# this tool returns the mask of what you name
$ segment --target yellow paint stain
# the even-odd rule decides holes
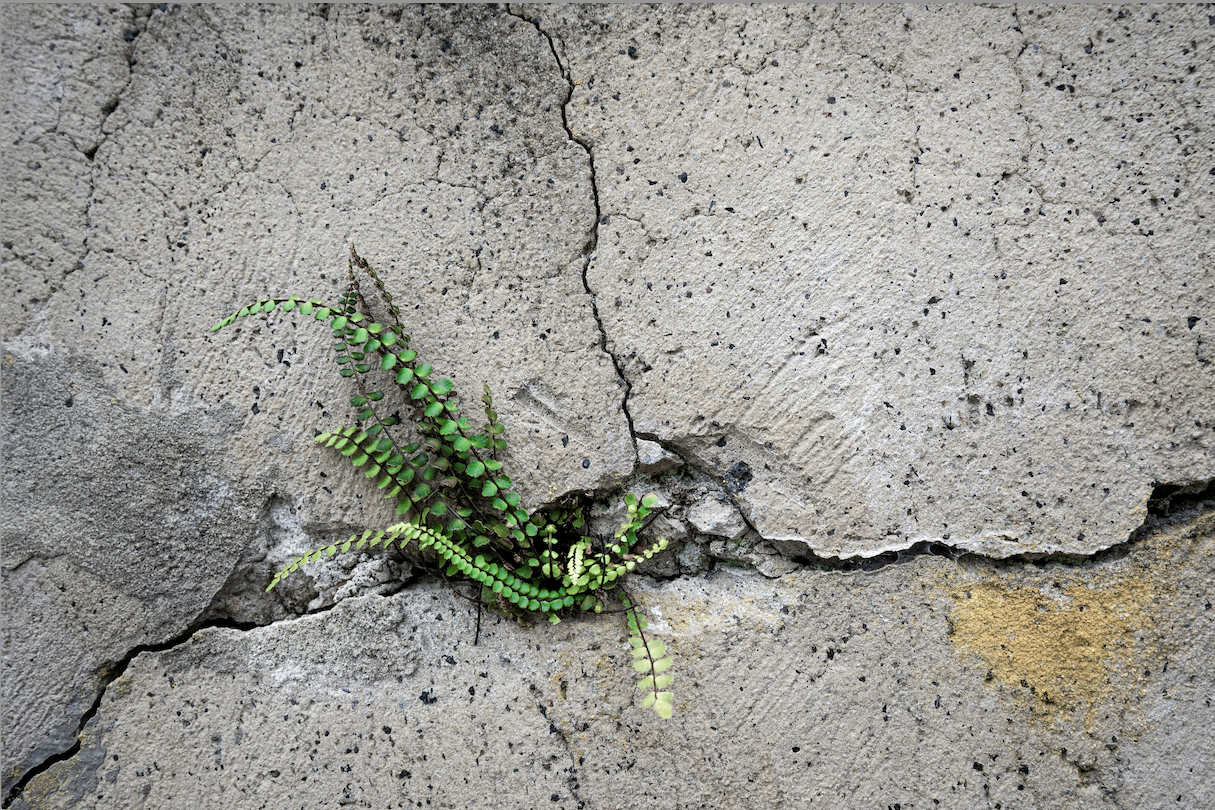
[[[992,676],[1010,686],[1026,689],[1039,713],[1092,711],[1095,707],[1139,686],[1140,659],[1156,657],[1136,636],[1155,625],[1145,607],[1156,597],[1155,588],[1146,581],[1123,580],[1101,587],[1073,584],[1055,593],[1027,585],[1011,585],[993,581],[972,584],[963,591],[955,592],[951,636],[956,647],[975,653],[987,664]]]
[[[969,583],[951,577],[950,590],[952,605],[950,637],[957,651],[978,656],[990,670],[988,680],[1013,688],[1005,693],[1024,695],[1031,715],[1051,723],[1079,716],[1091,725],[1099,709],[1121,704],[1125,706],[1144,693],[1148,672],[1158,669],[1165,655],[1157,618],[1170,615],[1176,580],[1189,555],[1210,553],[1209,547],[1215,538],[1215,515],[1207,514],[1190,523],[1174,526],[1150,538],[1127,558],[1101,566],[1066,570],[1030,567],[1013,576],[994,568]]]

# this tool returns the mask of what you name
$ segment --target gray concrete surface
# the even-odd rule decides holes
[[[765,537],[802,540],[823,555],[864,555],[935,540],[998,557],[1038,551],[1090,552],[1122,541],[1136,525],[1155,481],[1185,482],[1212,476],[1212,409],[1204,402],[1215,383],[1210,361],[1212,205],[1211,64],[1208,13],[1196,6],[1134,11],[1092,7],[804,6],[785,10],[707,5],[530,9],[553,34],[573,82],[569,126],[594,152],[600,203],[599,247],[588,274],[610,344],[631,383],[630,409],[638,433],[667,442],[721,476],[741,461],[755,474],[739,501]]]
[[[1158,485],[1201,487],[1215,475],[1212,365],[1213,19],[1205,6],[107,6],[0,7],[0,321],[3,325],[3,801],[26,807],[404,805],[709,807],[761,799],[766,806],[1124,807],[1209,805],[1210,698],[1210,504],[1137,534]],[[271,571],[298,552],[390,518],[391,509],[307,440],[345,417],[349,393],[326,367],[326,336],[285,316],[208,336],[216,319],[265,293],[334,294],[351,242],[381,271],[422,351],[465,392],[490,383],[512,440],[511,472],[532,507],[569,492],[597,492],[601,523],[618,519],[617,486],[664,498],[647,534],[673,539],[640,586],[676,656],[678,719],[664,725],[634,706],[612,617],[527,630],[494,623],[472,648],[467,606],[397,557],[315,565],[266,596]]]
[[[971,555],[959,562],[924,556],[871,573],[797,572],[772,581],[745,569],[719,568],[717,575],[639,587],[657,633],[677,650],[677,718],[663,724],[639,713],[623,681],[628,646],[619,620],[605,616],[542,630],[489,620],[474,647],[475,613],[467,602],[429,582],[394,596],[349,599],[328,612],[248,631],[204,630],[173,650],[139,656],[107,692],[99,711],[84,730],[82,751],[32,782],[17,807],[519,807],[589,808],[780,807],[1124,807],[1208,807],[1213,797],[1210,651],[1215,627],[1209,605],[1215,524],[1208,513],[1200,523],[1183,522],[1136,546],[1131,555],[1092,566],[1003,566]]]

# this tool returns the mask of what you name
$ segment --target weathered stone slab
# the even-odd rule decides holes
[[[474,647],[475,610],[447,590],[429,583],[394,596],[348,599],[329,612],[249,631],[207,630],[172,651],[141,655],[111,687],[85,733],[80,754],[35,778],[15,807],[214,806],[436,806],[675,808],[703,806],[867,806],[1142,807],[1167,795],[1172,806],[1209,806],[1213,781],[1209,652],[1215,644],[1208,585],[1215,563],[1211,515],[1150,536],[1125,557],[1087,566],[1008,567],[969,557],[960,564],[932,556],[870,573],[797,572],[773,581],[735,568],[638,590],[652,617],[652,631],[668,641],[676,658],[676,718],[659,723],[637,707],[621,620],[607,616],[529,630],[488,618]]]
[[[262,495],[258,487],[236,488],[225,460],[226,442],[240,423],[230,407],[194,416],[152,414],[121,401],[104,384],[97,363],[88,357],[37,350],[18,359],[8,353],[3,360],[3,504],[0,510],[4,588],[4,790],[26,769],[71,746],[83,714],[91,707],[108,669],[139,645],[160,643],[184,631],[204,611],[235,566],[231,550],[241,548]]]
[[[803,541],[823,556],[865,556],[933,540],[995,556],[1050,552],[1088,553],[1120,542],[1138,525],[1154,483],[1208,479],[1215,470],[1211,351],[1213,188],[1200,178],[1212,160],[1210,83],[1197,56],[1213,32],[1200,8],[1014,7],[845,6],[776,8],[705,6],[529,8],[551,33],[575,85],[569,113],[570,128],[593,147],[600,204],[599,246],[588,276],[611,348],[632,385],[630,408],[636,430],[720,476],[744,462],[755,478],[739,497],[752,523],[767,539]]]

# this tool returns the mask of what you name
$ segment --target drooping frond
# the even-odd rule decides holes
[[[669,719],[673,713],[673,693],[665,690],[673,681],[673,675],[664,673],[673,665],[672,659],[666,656],[666,645],[661,640],[647,638],[644,631],[649,625],[626,593],[621,591],[621,600],[625,607],[630,634],[629,638],[634,670],[644,676],[637,684],[638,689],[646,693],[641,704],[643,708],[652,708],[662,719]]]

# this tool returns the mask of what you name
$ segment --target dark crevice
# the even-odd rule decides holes
[[[967,557],[985,560],[1000,566],[1057,564],[1079,566],[1103,563],[1124,558],[1140,543],[1170,526],[1194,519],[1203,513],[1215,511],[1215,478],[1186,485],[1156,484],[1148,501],[1144,522],[1129,534],[1125,541],[1090,554],[1058,552],[1050,553],[1030,553],[994,558],[939,542],[918,542],[906,550],[888,551],[869,558],[840,558],[819,556],[808,550],[806,556],[792,555],[788,559],[819,569],[835,571],[871,571],[926,555],[945,557],[955,561]]]
[[[804,553],[777,552],[782,556],[807,568],[834,572],[875,571],[892,564],[906,562],[918,556],[938,556],[956,560],[970,552],[954,548],[945,543],[924,541],[913,544],[909,549],[883,552],[872,557],[834,557],[819,555],[807,546]],[[691,460],[689,456],[680,452],[676,444],[663,440],[654,434],[642,433],[637,438],[658,443],[665,450],[681,459],[687,466],[721,484],[735,506],[747,528],[758,536],[763,537],[743,508],[743,503],[736,488],[731,486],[729,471],[725,476],[716,474]],[[707,572],[710,579],[714,574],[718,560],[713,559]]]
[[[1076,567],[1103,563],[1124,558],[1130,554],[1137,545],[1170,526],[1192,520],[1204,513],[1215,511],[1215,478],[1186,485],[1156,483],[1147,504],[1147,514],[1142,524],[1130,533],[1125,541],[1089,554],[1060,552],[1019,554],[1003,558],[994,558],[950,546],[941,542],[919,543],[904,551],[886,552],[862,562],[875,565],[860,565],[861,570],[873,570],[921,555],[945,556],[957,560],[967,556],[988,561],[1002,567],[1026,565],[1060,564]],[[836,560],[829,560],[827,565],[833,565]]]
[[[954,561],[967,557],[988,560],[999,565],[1058,564],[1077,566],[1120,559],[1128,555],[1136,544],[1172,525],[1194,519],[1202,513],[1215,511],[1215,478],[1180,484],[1155,482],[1147,503],[1147,514],[1142,524],[1131,532],[1125,541],[1089,554],[1059,552],[1047,553],[1028,553],[996,558],[963,549],[941,541],[920,541],[905,549],[885,551],[873,556],[836,557],[816,554],[808,545],[803,552],[791,553],[780,550],[781,556],[808,568],[834,572],[875,571],[890,565],[909,562],[920,556],[944,557]],[[678,457],[689,467],[722,485],[748,528],[763,537],[743,508],[743,501],[730,485],[728,478],[698,464],[679,451],[679,445],[643,431],[637,438],[654,442]]]
[[[917,557],[926,556],[944,557],[955,561],[969,553],[940,542],[923,541],[915,543],[907,549],[895,551],[886,551],[870,557],[832,557],[819,555],[808,549],[806,554],[783,554],[788,559],[813,569],[833,572],[876,571],[893,564],[908,562]]]
[[[1198,481],[1187,485],[1169,484],[1157,484],[1146,506],[1150,517],[1164,519],[1175,515],[1192,512],[1197,509],[1201,511],[1206,503],[1215,499],[1215,478],[1204,481]],[[1136,531],[1141,531],[1148,525],[1146,519],[1143,527]]]
[[[81,750],[80,738],[86,726],[99,711],[108,687],[124,674],[131,662],[142,653],[164,652],[186,642],[199,631],[211,628],[235,629],[245,631],[255,628],[256,624],[225,619],[195,622],[187,630],[162,643],[137,645],[120,660],[103,663],[95,672],[102,679],[97,694],[90,708],[82,714],[75,734],[77,742],[66,750],[52,755],[26,772],[5,796],[0,808],[8,808],[32,780],[58,763],[71,759]]]
[[[592,312],[600,334],[600,348],[611,360],[619,383],[625,389],[621,401],[621,409],[626,419],[633,448],[634,464],[632,472],[636,472],[639,463],[637,449],[637,436],[628,403],[633,386],[623,372],[621,362],[609,348],[605,327],[598,311],[596,297],[589,284],[588,276],[590,264],[597,250],[599,239],[599,227],[603,216],[600,203],[594,154],[592,143],[575,135],[569,125],[567,110],[572,99],[574,88],[572,74],[562,63],[552,36],[541,28],[539,18],[528,19],[508,7],[509,14],[533,26],[547,42],[559,72],[566,85],[566,94],[560,105],[562,125],[569,140],[581,146],[587,154],[590,171],[590,183],[595,213],[590,238],[584,249],[583,264],[581,272],[583,286],[591,302]]]

